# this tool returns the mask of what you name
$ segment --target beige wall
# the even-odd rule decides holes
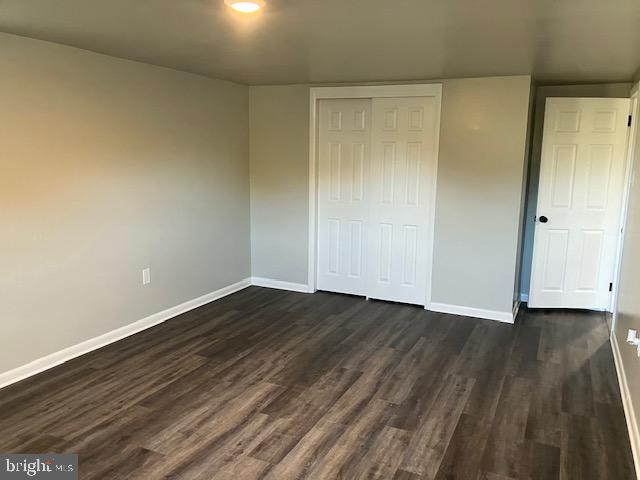
[[[252,276],[307,284],[308,242],[308,166],[309,144],[309,86],[263,86],[250,88],[251,148],[251,194]]]
[[[551,86],[539,86],[536,90],[536,97],[534,110],[533,137],[530,156],[527,193],[526,198],[525,230],[524,235],[520,289],[522,294],[528,295],[529,291],[532,259],[535,224],[533,220],[536,214],[538,188],[540,168],[545,105],[547,97],[596,97],[625,98],[629,97],[632,83],[617,83],[615,84],[571,85]]]
[[[517,256],[530,84],[529,76],[451,80],[443,80],[442,122],[437,193],[433,301],[461,306],[511,312],[518,260]],[[252,253],[253,275],[291,282],[306,283],[307,277],[309,86],[251,86],[251,185],[252,207]]]
[[[617,340],[633,406],[638,423],[636,431],[640,430],[640,359],[636,354],[636,350],[626,343],[628,329],[634,329],[640,332],[640,133],[635,138],[635,156],[632,171],[632,177],[626,225],[625,229],[622,262],[618,290],[617,315],[614,334]]]
[[[0,241],[0,316],[1,322],[0,373],[248,277],[250,273],[248,153],[248,88],[233,84],[30,39],[0,33]],[[141,269],[151,266],[152,284],[141,286]]]
[[[529,100],[531,82],[529,76],[452,80],[444,82],[442,109],[440,151],[438,174],[432,301],[441,303],[506,312],[512,309],[518,261],[518,242],[522,202]]]

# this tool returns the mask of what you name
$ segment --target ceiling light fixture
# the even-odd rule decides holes
[[[265,6],[265,0],[225,0],[224,3],[233,9],[240,12],[245,13],[251,13],[256,12]]]

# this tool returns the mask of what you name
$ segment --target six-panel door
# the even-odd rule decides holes
[[[369,263],[367,292],[371,298],[425,305],[428,276],[430,272],[430,241],[433,225],[431,216],[435,176],[435,139],[436,105],[434,97],[404,97],[400,98],[374,98],[372,106],[370,220],[368,257]]]
[[[320,101],[319,120],[318,218],[318,289],[367,296],[366,283],[366,239],[369,211],[369,172],[371,109],[371,99],[337,99]]]
[[[629,107],[629,99],[583,98],[549,98],[546,105],[531,282],[529,307],[603,309],[609,307],[609,285],[613,280],[613,271],[619,227],[625,164],[625,153]]]

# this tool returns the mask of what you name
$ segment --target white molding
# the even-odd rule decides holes
[[[266,278],[260,277],[251,277],[251,284],[255,286],[285,290],[304,293],[311,293],[311,290],[308,285],[277,280],[273,279]]]
[[[636,83],[633,88],[630,98],[630,114],[633,118],[632,125],[627,139],[625,179],[620,219],[620,227],[618,230],[618,240],[613,279],[613,291],[610,297],[610,302],[608,310],[612,313],[612,323],[611,330],[615,332],[615,328],[617,321],[617,306],[624,248],[625,233],[627,226],[627,221],[630,195],[631,193],[634,162],[636,153],[635,150],[638,131],[637,125],[638,117],[640,117],[640,94],[638,90],[640,83]]]
[[[629,435],[634,462],[637,477],[640,478],[640,434],[637,419],[631,398],[627,381],[627,377],[624,368],[617,338],[614,330],[610,338],[614,359],[625,415]]]
[[[432,193],[431,209],[429,215],[432,229],[429,234],[428,254],[431,258],[428,263],[427,284],[425,295],[425,305],[429,306],[431,302],[433,254],[434,250],[435,222],[435,211],[438,167],[439,163],[439,153],[442,94],[442,83],[431,83],[427,84],[369,85],[333,87],[314,87],[310,89],[309,156],[309,213],[308,236],[308,292],[315,292],[317,288],[317,197],[317,138],[318,134],[317,125],[317,105],[319,99],[354,98],[415,97],[435,97],[437,104],[437,118],[435,128],[437,133],[434,144],[434,175]]]
[[[342,86],[336,87],[314,87],[310,89],[312,97],[319,99],[358,98],[419,97],[441,96],[442,88],[442,83],[432,83],[430,84],[379,85]]]
[[[317,264],[316,251],[317,221],[316,218],[317,184],[316,142],[317,132],[317,102],[319,92],[312,88],[310,91],[310,112],[309,135],[309,214],[308,237],[308,285],[313,293],[316,289],[316,262]]]
[[[44,371],[80,356],[152,327],[184,313],[243,289],[251,285],[251,280],[247,278],[238,282],[154,314],[119,328],[64,349],[42,357],[24,365],[0,374],[0,388],[4,387]]]
[[[504,311],[499,311],[469,307],[447,304],[432,302],[430,305],[429,310],[437,312],[464,316],[485,319],[494,320],[506,323],[514,324],[514,314],[515,310],[510,312]]]
[[[520,296],[520,302],[525,303],[529,302],[528,301],[529,296],[528,293],[521,293]]]

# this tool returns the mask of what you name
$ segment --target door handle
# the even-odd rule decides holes
[[[546,223],[548,222],[548,218],[545,216],[541,216],[540,215],[539,220],[542,223]]]

